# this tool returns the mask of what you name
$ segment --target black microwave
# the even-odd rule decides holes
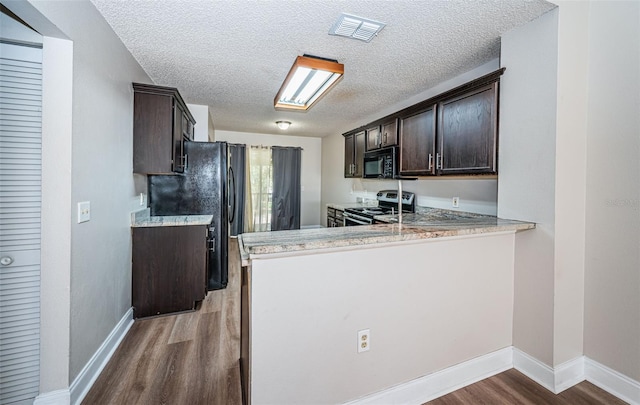
[[[364,169],[363,178],[377,178],[392,179],[396,177],[397,163],[396,165],[397,147],[391,147],[364,153]]]

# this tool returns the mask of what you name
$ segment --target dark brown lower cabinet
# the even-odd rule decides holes
[[[132,303],[134,310],[134,318],[144,317],[194,309],[196,302],[203,300],[206,294],[207,281],[209,225],[191,225],[182,226],[134,227],[132,231]]]
[[[250,317],[251,311],[251,299],[250,295],[251,287],[251,272],[249,267],[246,266],[241,268],[241,314],[240,365],[241,383],[243,395],[243,405],[251,404],[250,392],[251,382],[251,368],[250,331],[251,321]]]
[[[332,207],[327,207],[327,227],[340,227],[344,226],[343,211]]]

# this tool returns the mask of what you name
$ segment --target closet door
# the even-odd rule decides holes
[[[39,389],[40,302],[41,166],[41,52],[39,48],[0,43],[0,302],[0,403],[28,402],[38,395]]]

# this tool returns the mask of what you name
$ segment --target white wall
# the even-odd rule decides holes
[[[640,382],[640,112],[640,2],[592,2],[589,16],[589,68],[588,81],[589,91],[588,114],[587,165],[585,327],[585,355]]]
[[[277,135],[237,132],[216,130],[215,135],[215,141],[226,141],[230,143],[238,143],[248,145],[281,146],[302,147],[301,178],[302,185],[301,198],[301,227],[317,226],[321,224],[320,211],[320,200],[321,182],[320,178],[321,168],[321,138]]]
[[[71,282],[71,208],[72,195],[71,172],[72,137],[72,119],[73,45],[71,41],[44,36],[43,47],[42,181],[42,196],[41,305],[41,315],[40,392],[48,392],[69,387],[70,312],[71,304],[70,290]]]
[[[537,230],[516,235],[514,326],[514,345],[553,368],[584,355],[636,381],[640,381],[640,185],[640,115],[640,5],[636,2],[558,2],[559,8],[502,36],[502,62],[506,67],[501,94],[501,163],[499,179],[498,212],[500,216],[518,216],[538,223]]]
[[[557,28],[558,10],[554,9],[526,25],[515,29],[502,36],[501,53],[501,63],[506,69],[501,81],[500,100],[500,131],[498,191],[498,216],[535,222],[537,229],[516,235],[514,323],[514,346],[549,365],[553,365],[553,330],[555,231],[556,119],[557,71]]]
[[[588,69],[588,42],[583,40],[588,37],[589,2],[563,1],[559,3],[558,30],[558,60],[556,130],[555,225],[554,330],[553,365],[556,366],[579,357],[583,355],[584,303],[585,225],[587,109],[588,91],[587,77]]]
[[[501,131],[498,211],[500,216],[518,217],[537,222],[537,229],[532,233],[517,235],[514,345],[552,367],[583,355],[584,228],[586,169],[586,149],[587,47],[585,42],[588,10],[587,2],[560,2],[560,8],[551,11],[536,20],[502,35],[502,65],[507,67],[501,91]]]
[[[55,160],[57,170],[43,177],[43,203],[48,197],[56,201],[50,208],[58,210],[54,214],[43,208],[43,262],[51,266],[51,272],[43,277],[43,304],[50,303],[43,314],[43,359],[41,392],[67,388],[131,306],[131,261],[130,212],[139,208],[137,194],[146,189],[142,178],[132,174],[133,81],[152,82],[90,2],[62,2],[32,1],[28,3],[18,1],[15,8],[21,10],[28,6],[37,13],[27,15],[17,14],[45,35],[44,54],[43,120],[51,119],[43,124],[43,156]],[[80,224],[75,223],[76,204],[81,201],[91,201],[91,221]],[[48,77],[52,65],[64,67],[63,81],[53,84]],[[70,41],[56,45],[46,34],[60,30]],[[60,102],[62,107],[50,110],[59,112],[58,116],[47,118],[48,110]],[[53,64],[47,64],[48,42],[55,45],[51,47]],[[46,232],[55,232],[55,242],[46,236]],[[68,323],[55,324],[60,319],[69,319]],[[47,223],[58,228],[45,230]],[[8,2],[9,8],[13,10],[14,3]],[[72,109],[65,109],[70,101]],[[62,249],[53,253],[52,248]]]
[[[403,182],[403,189],[417,194],[417,205],[453,209],[451,202],[452,197],[460,197],[460,205],[458,210],[495,215],[497,211],[496,205],[497,197],[497,181],[496,176],[467,178],[446,178],[442,177]],[[331,203],[355,202],[357,197],[374,197],[377,191],[385,189],[397,189],[397,182],[363,179],[344,179],[344,137],[337,133],[322,138],[322,224],[326,226],[326,204]],[[395,105],[386,106],[377,114],[362,119],[353,123],[353,127],[345,129],[345,132],[444,92],[500,68],[497,59],[436,86]]]
[[[209,111],[209,107],[205,105],[190,104],[186,103],[188,108],[196,122],[194,129],[194,141],[203,142],[207,142],[214,137],[213,122]]]
[[[251,337],[252,341],[251,398],[255,404],[318,404],[343,403],[426,375],[511,345],[513,285],[513,233],[466,238],[431,240],[383,247],[270,259],[253,259],[251,270]],[[357,331],[370,329],[370,351],[357,354]]]

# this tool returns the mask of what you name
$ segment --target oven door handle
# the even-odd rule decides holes
[[[356,224],[366,225],[370,225],[373,223],[369,222],[366,222],[358,220],[352,217],[347,217],[347,220],[353,222],[358,223]]]
[[[345,222],[350,221],[358,224],[365,225],[371,225],[372,221],[367,218],[361,217],[345,211],[343,215]]]

